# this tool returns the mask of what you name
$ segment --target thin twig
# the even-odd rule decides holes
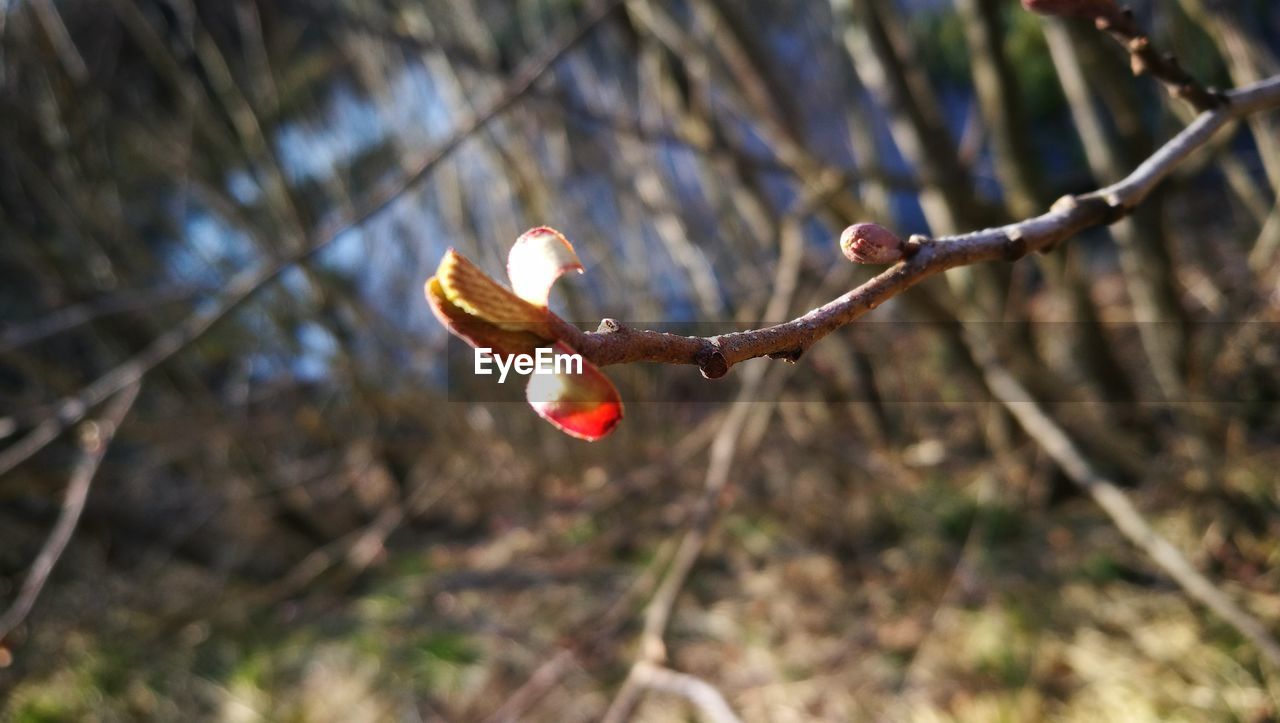
[[[85,506],[92,481],[117,430],[137,398],[141,384],[135,382],[121,390],[106,408],[98,421],[86,423],[81,440],[81,456],[72,473],[58,519],[39,553],[33,562],[26,578],[16,598],[0,618],[0,643],[22,623],[33,608],[52,571],[71,539]]]
[[[592,619],[589,636],[573,642],[540,665],[533,673],[498,709],[485,719],[485,723],[509,723],[520,719],[521,715],[550,691],[574,666],[590,659],[613,640],[623,629],[638,600],[647,597],[659,582],[659,574],[673,555],[674,539],[660,545],[654,556],[654,561],[619,595],[600,616]]]
[[[255,594],[252,599],[255,604],[265,606],[274,604],[299,592],[338,564],[343,564],[351,577],[360,574],[372,564],[384,550],[387,539],[406,522],[420,517],[448,492],[447,486],[433,485],[425,481],[416,485],[405,499],[386,505],[369,524],[312,551],[296,564],[274,584]]]
[[[1122,45],[1129,54],[1131,69],[1134,75],[1151,75],[1167,87],[1171,95],[1185,100],[1199,112],[1221,107],[1228,102],[1228,96],[1217,90],[1204,87],[1182,68],[1175,56],[1158,52],[1152,44],[1150,38],[1137,24],[1131,9],[1124,8],[1095,19],[1096,28],[1105,32]]]
[[[1172,54],[1162,54],[1155,49],[1149,37],[1138,25],[1132,11],[1113,0],[1022,0],[1023,7],[1031,11],[1043,14],[1090,19],[1100,31],[1104,31],[1119,43],[1130,56],[1130,66],[1134,75],[1150,75],[1165,85],[1174,97],[1185,99],[1199,112],[1221,107],[1229,102],[1229,97],[1218,90],[1204,87],[1184,70]]]
[[[71,305],[57,310],[44,317],[21,325],[12,325],[0,328],[0,354],[7,353],[57,334],[62,333],[106,316],[155,308],[166,304],[189,300],[205,292],[201,289],[176,287],[147,292],[125,292]]]
[[[621,4],[623,0],[600,0],[577,24],[540,53],[526,61],[507,83],[501,95],[465,122],[446,139],[410,166],[413,170],[404,177],[373,192],[346,218],[299,246],[299,250],[277,261],[236,274],[226,285],[224,293],[205,308],[194,312],[176,326],[162,334],[140,352],[101,376],[76,393],[29,417],[38,427],[27,436],[0,452],[0,476],[41,448],[69,426],[84,418],[90,408],[129,385],[203,336],[216,324],[294,266],[313,257],[349,230],[369,220],[423,180],[469,138],[518,101],[561,57],[574,48]],[[0,418],[0,429],[20,427],[25,418]]]
[[[522,685],[513,692],[495,712],[485,719],[487,723],[509,723],[518,720],[521,713],[531,707],[557,685],[573,666],[577,658],[574,652],[568,649],[561,649],[537,668]]]
[[[610,324],[596,332],[586,332],[565,323],[557,332],[561,338],[595,364],[604,365],[642,361],[697,365],[707,377],[721,376],[739,361],[765,356],[793,359],[826,335],[855,320],[906,289],[945,270],[988,261],[1015,260],[1032,251],[1046,252],[1087,228],[1113,223],[1129,214],[1163,180],[1226,123],[1247,115],[1280,107],[1280,75],[1229,93],[1230,104],[1204,113],[1120,181],[1092,192],[1060,199],[1047,213],[1015,223],[970,233],[923,240],[915,254],[849,292],[790,321],[770,327],[709,337],[689,337]]]

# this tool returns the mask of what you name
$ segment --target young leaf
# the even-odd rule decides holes
[[[547,311],[524,300],[496,282],[470,261],[452,249],[448,249],[438,268],[436,276],[445,298],[454,305],[471,315],[505,329],[516,331],[546,332],[547,324]]]
[[[451,332],[478,348],[491,348],[496,353],[505,355],[531,353],[539,346],[545,345],[546,341],[536,334],[526,331],[515,331],[502,328],[471,314],[449,301],[437,277],[431,277],[426,283],[424,291],[433,313]]]
[[[619,393],[610,380],[596,366],[583,359],[581,373],[533,374],[526,388],[526,399],[539,415],[567,434],[584,440],[593,441],[608,435],[623,417],[623,408]],[[557,354],[570,354],[574,351],[558,341],[552,349]]]
[[[546,307],[550,290],[555,281],[566,272],[572,270],[582,273],[583,267],[570,242],[556,230],[544,226],[531,229],[520,236],[509,253],[507,271],[515,294],[526,301],[541,307]]]

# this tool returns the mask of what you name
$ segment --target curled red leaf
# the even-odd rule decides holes
[[[610,380],[594,365],[582,358],[580,373],[533,374],[526,388],[526,399],[539,415],[564,432],[580,439],[594,441],[608,435],[623,417],[623,406],[619,393]],[[554,354],[572,354],[574,350],[558,341],[553,347]]]

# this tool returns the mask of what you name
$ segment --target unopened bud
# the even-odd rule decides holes
[[[1119,12],[1119,8],[1113,0],[1021,0],[1022,4],[1025,9],[1039,14],[1072,17],[1090,18],[1109,17]]]
[[[840,237],[840,247],[844,255],[853,262],[861,264],[888,264],[901,260],[904,256],[904,243],[899,237],[887,229],[875,223],[860,223],[847,227]]]

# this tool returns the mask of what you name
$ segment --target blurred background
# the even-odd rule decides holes
[[[594,445],[568,438],[472,376],[422,299],[422,284],[451,245],[502,280],[507,249],[524,228],[549,223],[573,240],[588,271],[558,284],[552,308],[592,329],[606,315],[651,328],[717,333],[791,318],[870,277],[841,258],[834,239],[852,221],[877,221],[902,233],[948,234],[1022,218],[1125,174],[1193,115],[1151,80],[1131,77],[1123,49],[1085,24],[1044,20],[1009,0],[361,0],[0,0],[0,607],[12,606],[71,493],[92,481],[78,526],[33,608],[0,637],[0,719],[23,720],[598,720],[633,661],[641,611],[713,476],[724,480],[711,537],[675,606],[666,638],[670,667],[708,680],[745,720],[1276,720],[1280,680],[1236,632],[1186,598],[990,399],[960,324],[985,326],[1000,356],[1089,456],[1202,571],[1274,629],[1280,618],[1280,293],[1280,115],[1258,116],[1214,138],[1127,221],[1077,237],[1052,254],[950,274],[914,289],[815,346],[797,365],[758,359],[711,383],[690,368],[608,367],[628,406],[620,428]],[[1200,80],[1224,88],[1280,73],[1280,6],[1271,0],[1137,2],[1138,22]],[[686,700],[651,692],[635,710],[638,721],[693,720]],[[67,399],[97,403],[87,418],[124,414],[105,449],[102,422],[82,424]],[[143,371],[131,410],[114,391]]]

